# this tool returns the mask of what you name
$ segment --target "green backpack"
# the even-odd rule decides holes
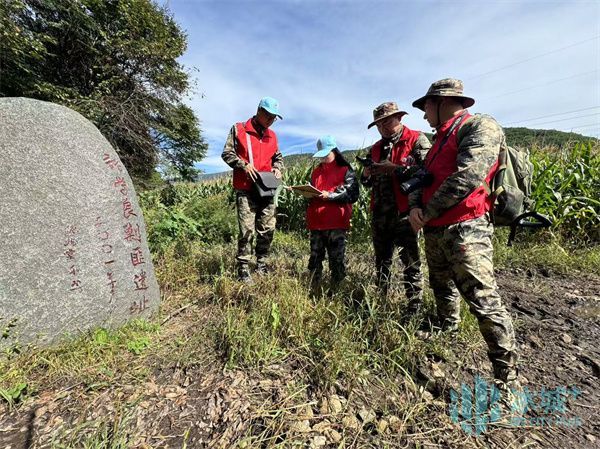
[[[547,227],[552,224],[547,217],[530,210],[533,206],[533,202],[530,197],[532,192],[533,166],[529,157],[529,150],[507,146],[505,138],[500,148],[498,169],[489,186],[489,193],[493,199],[493,206],[490,214],[494,226],[510,226],[511,230],[508,242],[509,247],[516,234],[517,226],[533,228]],[[532,217],[538,221],[525,220]]]
[[[500,148],[498,169],[491,182],[489,188],[494,201],[491,216],[495,226],[511,226],[519,216],[528,211],[533,204],[530,198],[533,174],[533,165],[529,158],[529,150],[510,147],[504,141]]]

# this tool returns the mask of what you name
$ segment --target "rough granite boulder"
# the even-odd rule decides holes
[[[113,148],[92,123],[71,109],[51,103],[22,98],[0,98],[0,301],[0,349],[18,343],[50,344],[98,326],[114,327],[130,319],[148,315],[159,307],[160,295],[147,243],[145,225],[131,179]]]

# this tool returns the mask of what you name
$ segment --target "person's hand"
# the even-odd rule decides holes
[[[388,160],[384,160],[383,162],[375,163],[371,166],[371,170],[373,174],[378,175],[391,175],[398,166],[398,165],[394,164]]]
[[[249,177],[254,181],[256,181],[258,177],[258,172],[253,165],[254,164],[248,163],[244,168],[244,170]]]
[[[330,196],[330,192],[324,191],[323,190],[319,196],[319,198],[324,200],[328,200],[329,196]]]
[[[272,171],[274,175],[277,179],[281,179],[282,178],[282,174],[280,170],[277,168],[273,168]]]
[[[410,210],[409,217],[409,222],[411,226],[415,233],[417,233],[427,223],[424,221],[423,210],[420,208],[414,208]]]

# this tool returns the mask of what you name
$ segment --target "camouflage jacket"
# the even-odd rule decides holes
[[[373,196],[373,210],[374,214],[385,213],[396,210],[396,201],[394,195],[394,191],[392,178],[396,174],[386,175],[372,175],[368,177],[363,174],[360,180],[363,185],[372,188]],[[414,144],[410,155],[414,160],[414,164],[418,165],[422,165],[431,146],[431,144],[426,136],[421,132],[419,137]],[[382,139],[382,154],[387,154],[386,160],[390,160],[393,146],[397,143],[403,131],[401,130],[389,139]],[[411,193],[408,199],[410,208],[420,205],[420,191]],[[372,146],[368,151],[368,156],[371,156]]]
[[[464,121],[457,133],[457,170],[442,183],[430,199],[423,211],[425,221],[439,217],[443,212],[458,204],[475,189],[481,186],[492,167],[498,158],[501,144],[504,138],[504,133],[501,127],[490,115],[477,114]]]
[[[237,133],[235,125],[233,125],[230,130],[221,157],[232,169],[244,169],[247,163],[237,155]],[[283,156],[278,148],[272,158],[272,168],[276,168],[282,172],[284,168],[284,163]]]

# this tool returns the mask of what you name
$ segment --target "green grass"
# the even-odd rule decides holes
[[[12,406],[51,384],[75,385],[80,383],[90,390],[106,388],[117,377],[133,382],[144,378],[148,372],[148,367],[144,365],[143,360],[146,352],[158,334],[160,328],[157,324],[142,320],[135,320],[116,330],[100,328],[52,348],[24,348],[20,351],[7,352],[0,359],[0,396]]]
[[[82,422],[73,428],[64,430],[54,437],[50,445],[50,449],[127,449],[132,447],[128,429],[131,417],[128,410],[120,410],[114,418],[104,418],[86,422]]]
[[[501,229],[495,231],[494,244],[495,251],[494,260],[496,268],[517,268],[534,270],[549,269],[562,274],[571,274],[582,272],[600,275],[600,243],[594,242],[578,246],[568,241],[563,237],[550,231],[538,231],[522,238],[518,238],[511,248],[506,245],[508,234],[508,229]]]
[[[81,387],[90,394],[142,382],[159,367],[176,367],[185,370],[210,364],[243,371],[262,380],[272,366],[281,366],[293,376],[282,392],[253,410],[253,421],[239,447],[302,447],[306,441],[302,435],[291,432],[290,427],[298,418],[298,411],[309,403],[314,410],[331,392],[343,392],[353,410],[358,410],[366,402],[386,419],[398,419],[402,426],[398,438],[408,431],[448,432],[445,405],[426,398],[426,385],[419,377],[419,371],[433,361],[445,361],[449,366],[470,364],[473,352],[484,353],[485,349],[475,318],[463,307],[460,331],[456,340],[443,333],[425,341],[415,337],[416,322],[399,323],[406,302],[397,285],[392,288],[389,301],[382,303],[373,285],[372,249],[369,243],[355,243],[348,249],[349,277],[333,298],[310,294],[305,274],[308,255],[308,240],[303,234],[278,232],[274,241],[272,259],[275,272],[267,277],[260,277],[249,287],[235,281],[233,266],[236,243],[217,243],[210,246],[201,241],[183,240],[170,243],[156,260],[157,275],[165,296],[161,313],[151,321],[135,321],[117,330],[98,329],[54,348],[36,349],[11,354],[0,361],[0,387],[4,400],[15,406],[49,388]],[[62,429],[52,443],[54,448],[120,449],[131,444],[135,431],[128,419],[133,404],[116,400],[117,414]],[[568,254],[549,234],[536,245],[519,241],[511,248],[505,247],[503,234],[496,243],[496,263],[501,267],[552,266],[557,271],[572,272],[573,266],[588,268],[599,255],[598,248]],[[353,433],[342,433],[341,447],[360,440],[365,447],[383,447],[384,440],[373,439],[374,430],[368,426]],[[434,313],[431,291],[425,291],[425,316]],[[340,420],[351,418],[354,414],[343,412],[338,416],[327,418],[343,427]],[[188,307],[186,318],[166,320],[183,307]]]

